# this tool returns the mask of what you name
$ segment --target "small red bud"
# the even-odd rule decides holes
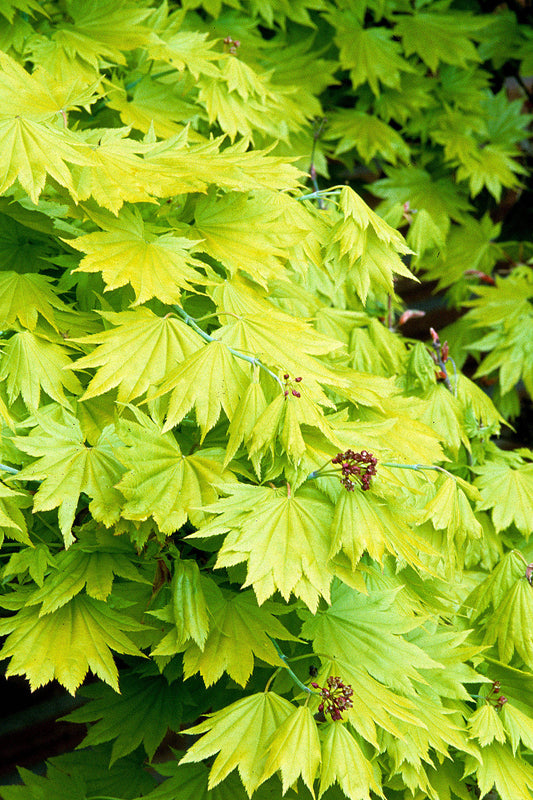
[[[409,310],[404,311],[400,317],[398,321],[398,325],[400,326],[404,324],[408,321],[413,318],[419,318],[425,316],[425,312],[420,310],[407,309]]]
[[[286,372],[283,376],[284,380],[288,380],[289,378],[289,374],[287,373]]]
[[[295,377],[295,382],[297,382],[297,383],[302,381],[302,377],[300,375],[299,377]]]
[[[293,389],[292,391],[292,395],[297,398],[300,398],[301,396],[300,392],[297,391]]]
[[[442,361],[445,362],[448,360],[449,354],[449,346],[447,340],[443,345],[442,347],[441,354]]]
[[[439,337],[437,333],[433,327],[430,327],[430,334],[435,345],[439,345],[440,342]]]

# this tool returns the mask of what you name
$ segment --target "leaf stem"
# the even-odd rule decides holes
[[[4,471],[9,473],[10,474],[15,475],[19,473],[21,471],[12,467],[5,465],[2,463],[0,463],[0,471]]]
[[[197,323],[197,320],[192,317],[181,307],[177,305],[172,305],[176,312],[183,320],[183,321],[199,334],[206,342],[211,343],[219,340],[206,333]],[[256,357],[249,356],[229,346],[227,346],[229,352],[236,357],[264,370],[277,382],[279,386],[283,389],[283,385],[279,377]]]
[[[302,682],[289,666],[287,657],[280,648],[276,640],[267,633],[266,634],[273,644],[279,656],[294,682],[303,690],[309,694],[320,694],[315,692]],[[271,681],[281,668],[281,666],[272,677]]]

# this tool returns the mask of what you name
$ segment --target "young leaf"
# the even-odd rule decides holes
[[[152,652],[152,656],[172,655],[183,650],[192,638],[200,650],[204,650],[209,628],[209,617],[199,568],[194,561],[188,559],[174,562],[174,573],[170,587],[171,597],[170,603],[163,609],[147,612],[154,616],[172,624],[172,629],[163,639]]]
[[[25,607],[15,615],[0,622],[0,633],[9,634],[0,653],[1,658],[11,658],[5,675],[26,675],[33,690],[55,679],[73,694],[81,684],[89,668],[102,680],[118,691],[118,671],[111,653],[111,648],[117,652],[137,656],[144,656],[128,637],[124,631],[138,631],[143,627],[131,618],[119,613],[103,602],[84,595],[78,595],[53,613],[40,616],[36,606]]]
[[[533,789],[533,769],[524,759],[516,759],[508,745],[494,742],[481,750],[481,763],[473,758],[467,758],[465,773],[475,772],[481,795],[484,796],[494,788],[502,800],[530,800]]]
[[[278,589],[287,601],[292,593],[300,597],[311,609],[316,610],[320,595],[328,599],[332,575],[326,567],[330,542],[328,532],[333,508],[323,495],[315,490],[300,490],[293,494],[286,490],[237,484],[224,487],[229,496],[204,509],[220,516],[188,538],[213,536],[230,531],[219,551],[216,566],[223,567],[247,561],[247,577],[244,586],[253,586],[258,602],[262,603]]]
[[[269,664],[279,666],[280,659],[269,637],[285,640],[294,640],[294,638],[266,607],[259,608],[252,592],[244,592],[239,595],[232,593],[222,593],[213,581],[202,582],[210,621],[209,635],[201,649],[194,641],[189,643],[183,658],[185,678],[189,678],[199,671],[207,687],[217,681],[225,670],[241,687],[246,684],[254,668],[254,655]]]
[[[270,738],[295,711],[294,706],[286,700],[273,692],[262,692],[242,699],[214,714],[209,714],[205,721],[184,732],[191,734],[206,734],[191,746],[179,764],[201,761],[218,753],[209,774],[209,789],[215,787],[237,767],[240,777],[249,796],[263,782],[267,747]]]
[[[489,461],[485,465],[476,467],[477,477],[475,483],[481,492],[482,501],[478,506],[479,510],[492,509],[492,519],[497,531],[506,530],[513,522],[520,531],[527,535],[531,530],[531,520],[533,513],[533,464],[527,463],[516,468],[502,460],[500,461]],[[498,486],[499,490],[495,496],[494,486]]]
[[[121,506],[121,495],[114,487],[123,473],[123,468],[113,454],[111,447],[111,431],[105,429],[95,446],[89,447],[85,444],[79,421],[68,414],[69,426],[55,429],[49,428],[44,416],[36,417],[41,427],[29,436],[15,437],[14,441],[18,449],[38,459],[18,473],[17,480],[42,480],[34,500],[34,512],[58,508],[60,529],[67,547],[75,541],[71,531],[75,516],[80,494],[85,491],[92,499],[88,506],[94,518],[109,526],[118,520]]]
[[[468,724],[472,737],[477,739],[482,747],[492,743],[495,740],[503,744],[506,740],[506,736],[503,724],[497,710],[489,703],[485,702],[469,717]]]
[[[177,730],[182,719],[184,699],[187,700],[187,692],[175,683],[170,685],[163,675],[130,673],[121,677],[120,685],[121,693],[117,694],[110,686],[100,684],[84,687],[80,694],[89,699],[88,703],[77,709],[64,718],[70,722],[84,723],[93,722],[83,742],[84,747],[91,748],[104,742],[113,741],[110,764],[134,751],[139,745],[143,745],[147,755],[151,759],[169,728]]]
[[[202,339],[180,320],[167,316],[161,318],[145,307],[119,313],[101,312],[102,316],[117,327],[107,331],[77,339],[82,344],[99,344],[92,353],[77,360],[69,369],[82,370],[89,368],[99,368],[83,395],[83,401],[98,396],[118,386],[117,402],[127,403],[142,395],[151,388],[155,388],[173,368],[203,345]]]
[[[321,741],[322,759],[320,774],[319,800],[330,786],[337,782],[344,793],[351,800],[370,800],[370,791],[384,797],[381,788],[377,782],[372,765],[365,756],[356,740],[346,726],[334,721],[327,726]]]
[[[190,289],[192,284],[205,283],[205,276],[196,269],[204,265],[191,256],[189,251],[197,242],[170,234],[157,235],[157,229],[147,228],[139,212],[135,210],[123,210],[119,218],[98,216],[98,220],[104,230],[69,240],[69,245],[86,254],[75,271],[94,273],[101,272],[108,291],[129,284],[134,288],[136,306],[154,297],[168,304],[179,303],[182,289]]]
[[[202,432],[202,442],[208,432],[216,423],[223,409],[230,420],[247,385],[247,375],[224,343],[217,341],[213,341],[186,358],[176,369],[170,371],[156,392],[152,394],[151,399],[171,392],[166,420],[162,433],[171,429],[180,422],[194,405],[197,420]]]
[[[296,783],[300,775],[314,797],[313,785],[316,774],[321,761],[321,751],[317,725],[312,713],[307,706],[300,706],[279,726],[270,741],[268,749],[268,754],[261,781],[265,780],[279,770],[282,778],[283,794]]]

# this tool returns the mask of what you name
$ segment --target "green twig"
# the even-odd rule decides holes
[[[293,671],[289,665],[287,657],[280,648],[276,640],[267,633],[266,634],[273,644],[279,656],[294,682],[303,690],[307,693],[312,695],[314,694],[319,695],[319,693],[315,692],[301,681],[298,677]]]
[[[177,305],[172,306],[183,321],[199,334],[206,342],[211,343],[219,340],[206,333],[197,323],[196,319],[187,314],[184,309]],[[279,385],[283,390],[283,385],[279,377],[256,357],[249,356],[231,347],[227,346],[230,353],[236,357],[262,369],[272,377]]]

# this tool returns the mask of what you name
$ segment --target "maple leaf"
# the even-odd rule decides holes
[[[425,682],[418,670],[443,668],[440,664],[427,655],[423,650],[404,639],[400,634],[414,627],[418,624],[393,612],[394,595],[390,593],[374,593],[370,596],[363,595],[337,581],[332,588],[332,603],[325,611],[319,610],[314,617],[306,609],[301,612],[304,619],[301,636],[312,641],[316,652],[330,653],[332,658],[348,663],[356,663],[358,668],[366,670],[374,678],[387,686],[407,692],[412,692],[412,681]]]
[[[27,572],[39,587],[43,586],[44,576],[52,559],[49,549],[44,543],[38,543],[37,545],[28,547],[12,554],[4,569],[3,576],[18,575]]]
[[[0,366],[0,380],[5,380],[8,397],[11,405],[20,394],[29,409],[36,410],[40,404],[42,391],[62,405],[69,406],[69,401],[65,395],[64,388],[75,395],[81,394],[82,388],[78,378],[64,370],[72,364],[64,348],[27,330],[13,334],[6,344]]]
[[[2,543],[4,536],[28,545],[32,544],[28,535],[26,520],[22,512],[22,508],[31,505],[31,497],[24,492],[20,491],[16,491],[5,485],[0,482],[0,546]],[[13,557],[19,555],[18,553],[13,553]]]
[[[201,761],[218,753],[209,773],[209,789],[213,789],[237,767],[240,776],[249,797],[263,781],[263,774],[267,755],[266,750],[269,739],[286,719],[294,713],[295,707],[288,701],[271,691],[248,696],[217,712],[208,715],[206,720],[184,732],[192,735],[205,734],[188,749],[180,764]]]
[[[355,12],[351,10],[328,11],[327,15],[335,29],[335,41],[339,49],[339,58],[343,67],[349,70],[353,88],[355,89],[363,83],[368,82],[374,95],[379,96],[381,83],[389,87],[399,87],[402,73],[415,71],[410,63],[401,57],[399,44],[393,40],[393,32],[384,28],[374,27],[363,28]]]
[[[137,656],[144,656],[127,636],[124,631],[139,631],[143,626],[128,617],[110,608],[108,604],[85,595],[78,595],[52,613],[39,617],[38,607],[32,606],[21,609],[17,614],[0,622],[0,632],[8,635],[0,654],[2,658],[11,657],[5,675],[26,675],[33,690],[55,678],[73,695],[90,669],[102,680],[118,691],[118,671],[111,653],[111,648],[117,652]]]
[[[39,615],[49,614],[67,603],[85,587],[87,595],[102,601],[106,600],[112,591],[114,576],[118,575],[130,581],[150,584],[148,580],[142,576],[130,559],[134,553],[132,546],[117,539],[106,531],[97,530],[83,530],[76,544],[68,550],[60,552],[53,561],[54,571],[45,579],[44,584],[32,597],[28,602],[31,606],[42,602]]]
[[[384,797],[375,776],[373,766],[363,753],[360,746],[355,738],[348,730],[347,726],[335,722],[328,725],[321,740],[322,761],[320,772],[319,800],[330,786],[337,782],[344,793],[351,800],[370,800],[370,791]]]
[[[524,574],[515,583],[500,603],[495,607],[488,621],[484,642],[488,644],[497,643],[499,656],[504,663],[510,662],[515,649],[529,669],[533,669],[533,634],[529,621],[533,612],[533,588],[526,579]]]
[[[436,72],[440,62],[458,65],[465,68],[472,62],[481,60],[471,40],[485,24],[485,20],[473,18],[470,14],[454,11],[454,13],[429,13],[419,12],[415,14],[399,17],[394,28],[395,35],[401,36],[405,54],[408,56],[416,52],[432,72]]]
[[[199,524],[206,516],[199,510],[201,506],[214,502],[218,496],[217,487],[232,480],[232,473],[222,467],[223,451],[214,449],[197,450],[189,456],[184,456],[172,432],[162,433],[160,426],[137,410],[137,422],[127,422],[123,420],[119,423],[118,432],[127,447],[120,450],[120,460],[128,470],[117,486],[127,500],[122,513],[127,519],[144,520],[152,515],[162,532],[167,534],[179,529],[189,517]]]
[[[533,786],[533,769],[527,762],[515,758],[508,744],[493,743],[481,749],[481,763],[472,757],[467,758],[465,768],[465,774],[475,772],[481,795],[485,796],[494,788],[503,800],[529,800]]]
[[[149,399],[154,399],[171,391],[163,433],[167,432],[180,422],[194,405],[198,424],[202,432],[202,442],[208,431],[216,424],[222,409],[230,420],[248,383],[248,376],[224,342],[213,340],[182,361],[176,368],[168,373],[156,392],[152,393]]]
[[[282,489],[237,484],[224,487],[224,492],[230,495],[203,509],[219,516],[188,538],[205,538],[230,531],[218,552],[217,566],[229,566],[247,561],[246,587],[252,585],[259,602],[263,602],[278,590],[287,601],[293,592],[315,611],[320,596],[328,599],[332,574],[326,567],[330,542],[328,531],[332,515],[332,506],[320,492],[306,488],[291,494]]]
[[[475,471],[478,476],[475,481],[482,499],[477,508],[481,510],[491,509],[492,519],[497,531],[504,530],[514,523],[518,529],[527,535],[531,529],[531,519],[533,511],[533,464],[527,463],[516,468],[502,460],[500,461],[490,461],[481,466],[476,466]],[[494,496],[494,486],[499,486],[498,497]]]
[[[368,163],[378,155],[394,165],[399,160],[404,162],[409,160],[409,148],[397,131],[376,117],[370,116],[368,114],[350,109],[338,111],[332,115],[325,137],[328,141],[340,139],[335,148],[335,155],[340,155],[355,148],[364,161]]]
[[[71,0],[69,7],[70,22],[63,21],[54,32],[54,39],[71,53],[75,53],[94,67],[98,67],[102,58],[115,63],[125,64],[126,60],[123,52],[148,45],[150,30],[141,24],[148,16],[150,12],[147,8],[141,8],[125,0],[110,4],[105,0]]]
[[[205,277],[194,268],[203,267],[202,263],[192,257],[189,252],[196,242],[169,234],[158,236],[156,232],[147,228],[139,212],[135,209],[123,211],[119,219],[111,218],[100,220],[105,231],[88,234],[69,241],[69,245],[86,254],[75,271],[90,272],[101,272],[108,291],[129,284],[134,288],[136,306],[154,297],[168,304],[179,302],[182,288],[191,288],[192,283],[205,283]]]
[[[192,639],[200,649],[204,650],[209,628],[209,617],[200,572],[196,562],[189,559],[185,560],[174,560],[174,572],[170,587],[171,601],[165,608],[147,612],[156,617],[172,624],[170,632],[166,635],[152,652],[152,656],[172,655],[183,650],[185,645]]]
[[[477,739],[482,747],[486,746],[495,740],[503,744],[506,740],[505,730],[498,712],[493,706],[485,701],[469,718],[468,723],[470,731],[472,737]]]
[[[0,273],[0,324],[3,330],[16,328],[17,320],[23,328],[35,331],[40,314],[56,331],[58,329],[55,317],[55,310],[67,310],[66,306],[55,294],[50,285],[52,279],[46,275],[30,274],[24,274],[9,271]]]
[[[103,332],[75,339],[78,343],[99,345],[92,353],[77,360],[69,369],[82,370],[89,368],[98,368],[83,396],[83,400],[98,396],[118,386],[117,402],[127,403],[142,395],[150,388],[159,384],[172,368],[203,345],[201,338],[188,326],[179,320],[170,316],[160,317],[145,307],[118,313],[100,311],[105,319],[117,327]]]
[[[329,556],[334,565],[337,554],[341,551],[347,556],[354,570],[365,551],[375,560],[382,562],[384,555],[388,552],[400,557],[416,568],[425,568],[420,557],[421,553],[436,556],[437,552],[409,526],[409,514],[408,509],[396,505],[392,499],[385,503],[375,496],[368,498],[367,494],[357,489],[352,492],[342,491],[337,501],[331,525],[331,541]]]
[[[225,670],[241,687],[246,684],[254,668],[254,655],[269,664],[280,666],[280,659],[272,643],[271,637],[284,640],[296,640],[273,615],[267,606],[259,608],[252,592],[248,591],[241,594],[222,592],[212,580],[202,584],[210,619],[209,635],[201,649],[194,641],[189,643],[183,657],[184,671],[186,679],[199,671],[207,687],[217,681]],[[239,642],[239,647],[235,649],[235,642]]]
[[[270,741],[267,758],[263,774],[262,780],[266,779],[279,770],[282,778],[283,795],[289,787],[294,785],[300,776],[313,794],[313,785],[315,776],[321,761],[321,750],[318,732],[317,724],[311,711],[307,706],[300,706],[279,726]],[[294,758],[294,752],[298,752],[298,758]]]
[[[64,424],[56,425],[42,414],[35,416],[39,426],[27,437],[15,437],[14,442],[19,450],[39,459],[22,469],[17,475],[17,480],[37,480],[42,482],[34,498],[34,512],[58,508],[60,529],[67,547],[75,541],[71,531],[80,494],[85,491],[92,499],[88,506],[94,518],[108,526],[119,519],[121,495],[114,487],[123,473],[123,468],[112,453],[109,428],[103,431],[97,443],[91,447],[86,446],[80,424],[76,418],[65,412]]]
[[[130,753],[142,744],[150,760],[169,729],[177,730],[183,715],[183,706],[187,699],[187,691],[170,682],[162,675],[136,672],[125,673],[120,680],[120,695],[112,687],[101,684],[84,687],[80,694],[89,699],[87,703],[63,718],[70,722],[92,723],[83,742],[83,747],[92,747],[113,740],[110,764]]]
[[[60,185],[66,188],[74,199],[78,199],[69,165],[86,165],[90,164],[88,152],[74,133],[58,127],[59,123],[39,123],[20,117],[0,120],[0,147],[3,154],[1,164],[0,193],[5,193],[13,184],[16,179],[36,204],[46,182],[47,174]]]

